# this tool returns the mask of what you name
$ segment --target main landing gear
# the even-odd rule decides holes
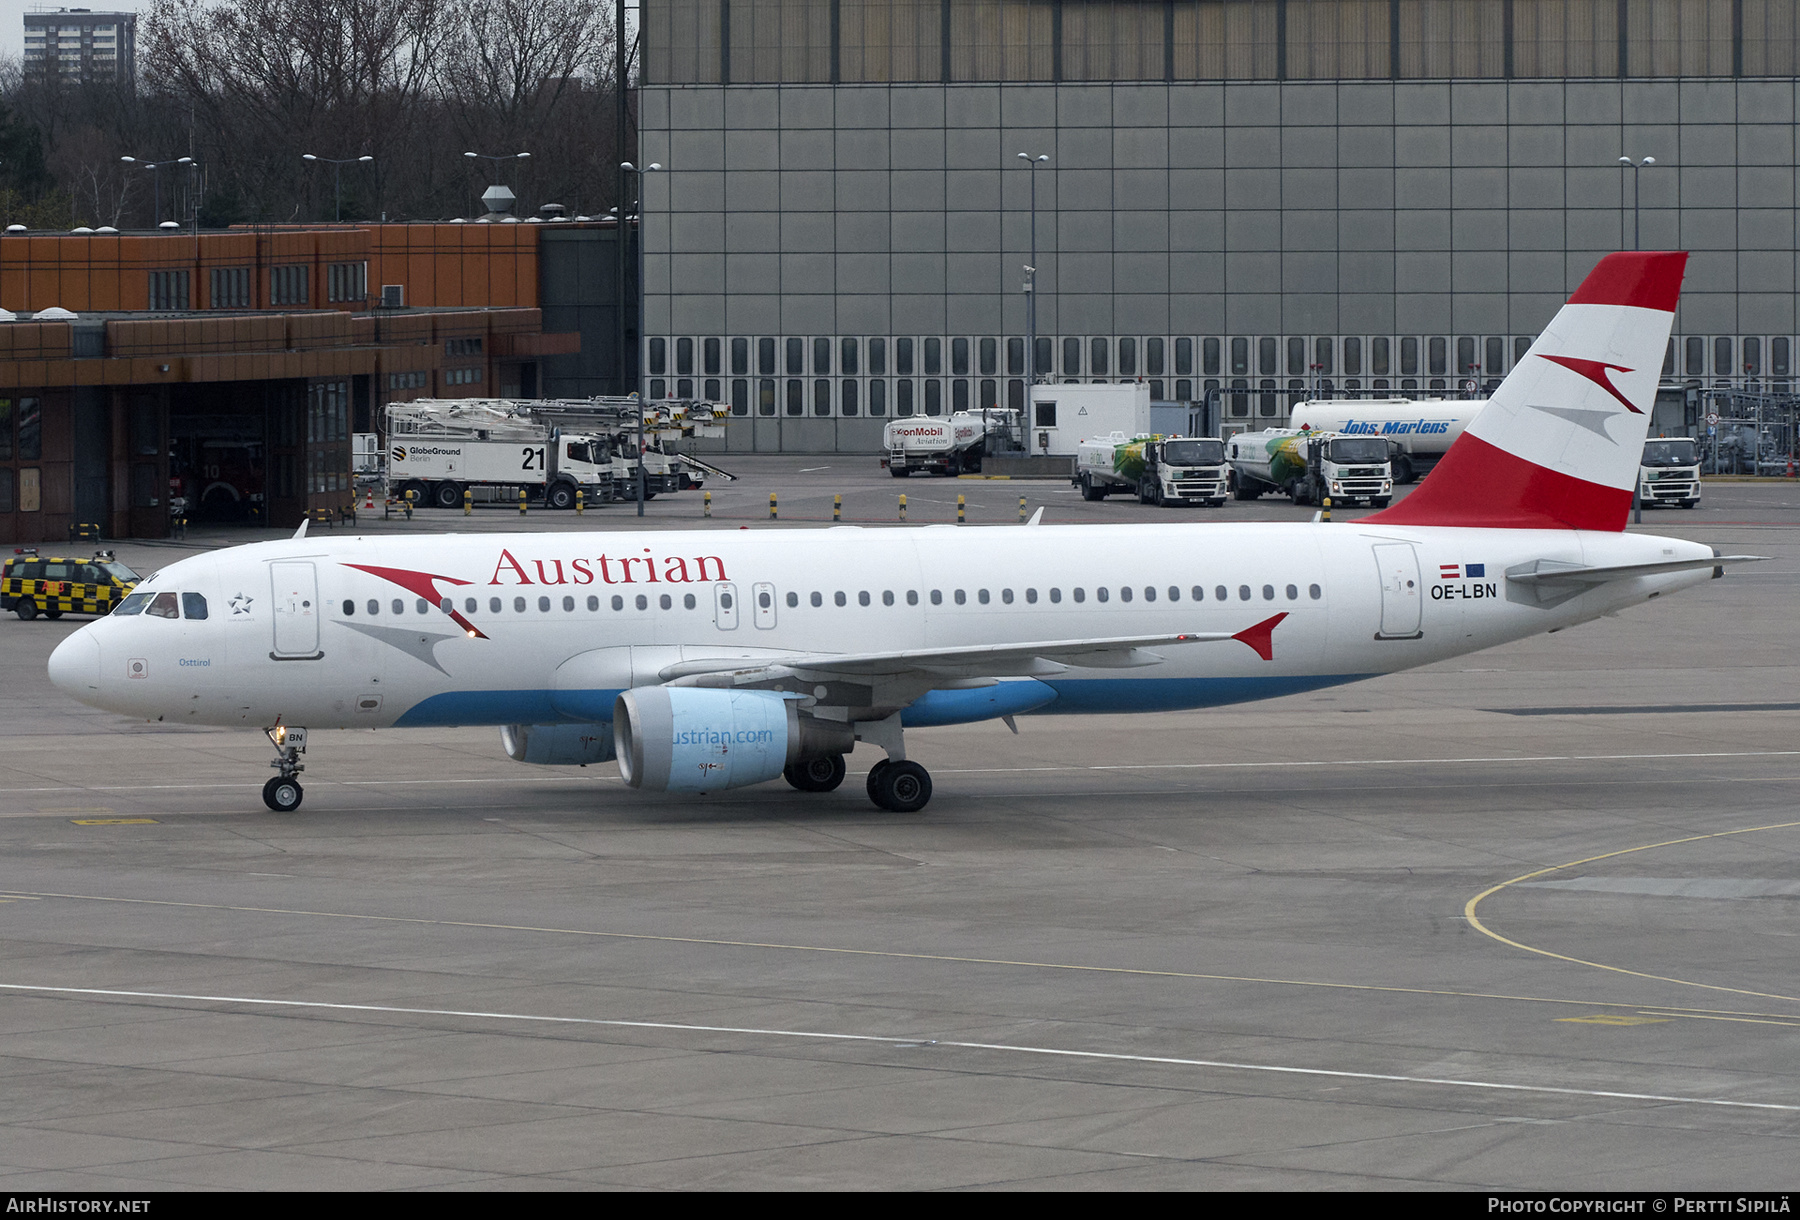
[[[303,790],[297,778],[298,773],[305,769],[298,757],[306,751],[306,728],[278,725],[264,731],[278,754],[269,765],[280,773],[267,782],[263,789],[263,799],[268,808],[276,812],[284,813],[296,810],[303,800]]]
[[[929,772],[918,763],[906,759],[899,712],[880,720],[855,722],[856,740],[878,747],[886,756],[869,771],[866,788],[869,798],[878,808],[897,813],[914,813],[924,808],[932,796],[933,786]],[[837,789],[846,777],[844,754],[834,752],[811,761],[793,764],[784,771],[784,777],[791,786],[804,792],[828,792]]]
[[[928,771],[918,763],[908,760],[884,759],[873,767],[869,773],[866,784],[869,797],[879,808],[898,813],[911,813],[919,811],[929,802],[933,789]]]

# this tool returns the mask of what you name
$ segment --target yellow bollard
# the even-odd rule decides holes
[[[771,492],[769,498],[769,517],[772,521],[778,519],[777,502],[777,493]]]
[[[710,491],[703,492],[703,515],[707,518],[711,518],[712,496]]]
[[[1321,518],[1322,522],[1330,522],[1331,518],[1331,500],[1329,496],[1322,497],[1321,505],[1322,509]]]
[[[466,516],[472,516],[472,488],[465,487],[463,491],[463,509]]]
[[[584,491],[578,488],[576,492],[575,505],[575,510],[578,516],[584,514]]]
[[[405,516],[406,520],[411,521],[413,514],[414,502],[416,498],[416,491],[412,489],[408,489],[405,493]]]
[[[527,512],[527,493],[525,487],[519,488],[518,505],[519,514],[522,518]]]
[[[899,495],[899,520],[904,523],[907,519],[907,498],[905,494]]]
[[[842,501],[841,494],[834,495],[833,521],[837,522],[841,521]]]
[[[1019,500],[1019,521],[1024,522],[1027,518],[1027,502],[1026,497],[1021,496]]]
[[[957,500],[957,524],[965,524],[965,497],[959,493]]]

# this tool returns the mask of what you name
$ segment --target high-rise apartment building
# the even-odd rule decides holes
[[[46,75],[70,84],[86,84],[118,81],[129,82],[135,80],[135,13],[93,11],[85,8],[43,9],[27,12],[23,17],[24,41],[23,66],[27,76]]]

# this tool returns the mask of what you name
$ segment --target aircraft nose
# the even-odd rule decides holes
[[[85,701],[97,693],[100,683],[100,646],[87,629],[83,628],[66,639],[53,651],[48,663],[48,673],[53,684],[65,693]]]

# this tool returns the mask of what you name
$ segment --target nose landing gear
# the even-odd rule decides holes
[[[299,807],[303,799],[303,789],[297,779],[297,774],[305,769],[299,758],[306,748],[306,728],[278,725],[264,731],[278,754],[270,765],[280,773],[266,783],[263,790],[263,799],[268,808],[276,812],[291,812]]]

